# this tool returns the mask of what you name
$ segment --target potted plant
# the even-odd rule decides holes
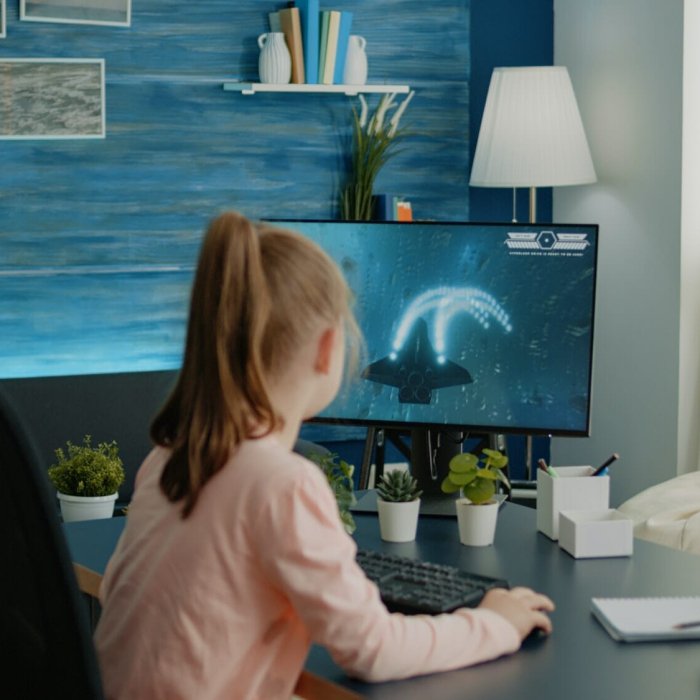
[[[64,522],[106,518],[112,517],[115,502],[118,496],[118,487],[123,483],[125,476],[122,462],[118,455],[117,442],[101,443],[94,448],[91,443],[91,436],[85,435],[82,445],[76,445],[69,441],[66,444],[66,450],[59,448],[55,450],[57,462],[48,469],[49,478],[57,490]]]
[[[458,454],[450,460],[448,473],[441,485],[442,491],[449,494],[461,491],[462,497],[456,500],[456,506],[461,544],[475,546],[487,546],[494,542],[499,502],[494,498],[498,481],[510,488],[509,482],[502,470],[508,464],[508,458],[497,450],[484,449],[480,456],[469,453]]]
[[[383,540],[393,542],[407,542],[415,539],[422,491],[418,489],[417,481],[407,471],[394,469],[382,475],[376,488],[380,535]]]
[[[373,214],[373,192],[375,179],[383,166],[396,151],[394,146],[405,134],[399,127],[400,120],[414,95],[412,90],[401,103],[396,102],[396,92],[383,95],[374,113],[370,117],[368,104],[364,96],[360,94],[361,111],[359,115],[353,106],[353,148],[351,158],[351,171],[348,181],[341,194],[340,205],[341,219],[371,221]]]
[[[350,509],[357,501],[354,494],[354,484],[352,478],[355,467],[342,460],[337,461],[338,455],[334,453],[322,454],[318,452],[311,452],[308,457],[319,466],[325,475],[337,501],[341,521],[347,533],[351,534],[356,530],[356,525]]]

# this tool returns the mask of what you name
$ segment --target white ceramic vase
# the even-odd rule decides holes
[[[359,85],[364,85],[367,80],[368,68],[367,57],[365,52],[366,42],[364,37],[357,35],[350,35],[348,42],[343,78],[344,84]]]
[[[477,505],[472,503],[467,498],[460,498],[455,501],[458,522],[460,542],[465,545],[472,546],[489,546],[494,542],[499,506],[497,501]]]
[[[287,84],[291,78],[291,56],[283,33],[279,32],[262,33],[258,38],[258,44],[260,51],[258,66],[259,70],[259,78],[262,83]]]
[[[415,540],[416,536],[420,503],[420,499],[408,502],[388,502],[377,497],[377,505],[381,539],[390,542],[407,542]]]
[[[85,497],[68,495],[58,492],[57,494],[60,504],[62,517],[64,522],[73,522],[78,521],[111,518],[114,511],[115,502],[118,496],[117,492],[108,496],[92,497]]]

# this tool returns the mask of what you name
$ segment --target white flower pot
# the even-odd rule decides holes
[[[58,492],[57,496],[60,502],[61,511],[62,517],[64,522],[69,522],[110,518],[113,516],[115,502],[118,496],[118,491],[108,496],[92,497],[85,497],[68,495]]]
[[[463,545],[474,546],[487,546],[493,544],[495,536],[499,504],[496,500],[488,503],[478,505],[471,503],[466,497],[455,500],[458,521],[460,541]]]
[[[415,540],[417,528],[420,503],[420,499],[408,502],[388,502],[377,497],[377,504],[381,539],[390,542],[407,542]]]

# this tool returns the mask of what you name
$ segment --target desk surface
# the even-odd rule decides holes
[[[380,541],[375,514],[355,514],[358,526],[355,538],[360,546],[443,563],[450,563],[482,574],[506,578],[514,585],[527,585],[550,595],[558,606],[552,617],[555,630],[550,638],[527,641],[519,653],[476,667],[399,682],[371,685],[348,679],[322,648],[313,647],[305,668],[368,697],[386,700],[444,700],[487,697],[491,700],[547,699],[588,700],[592,698],[631,700],[697,700],[700,695],[700,641],[625,644],[614,642],[590,615],[590,598],[596,596],[700,595],[700,557],[635,540],[635,552],[631,558],[575,560],[536,530],[534,510],[509,504],[501,510],[495,545],[487,548],[464,547],[459,542],[454,519],[422,517],[415,543],[391,544]],[[64,525],[73,559],[91,569],[102,572],[124,524],[121,518]]]

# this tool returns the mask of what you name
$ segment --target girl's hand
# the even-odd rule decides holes
[[[517,630],[522,641],[535,629],[537,629],[548,635],[552,630],[552,622],[546,613],[555,610],[554,603],[546,596],[524,587],[517,587],[510,590],[499,588],[489,590],[485,595],[479,607],[492,610],[507,619]]]

